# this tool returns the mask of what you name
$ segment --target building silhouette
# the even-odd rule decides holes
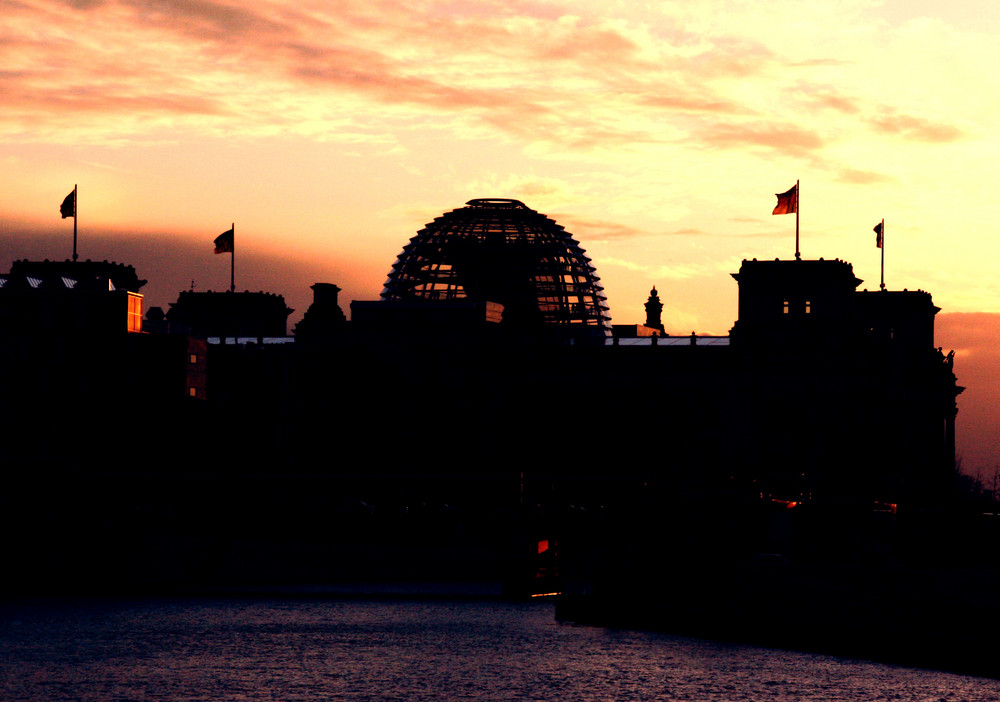
[[[191,335],[202,338],[214,337],[225,338],[240,338],[284,337],[287,332],[287,318],[294,310],[286,306],[283,296],[264,292],[214,292],[182,291],[167,313],[166,318],[171,324],[188,330]]]
[[[38,494],[11,511],[9,520],[37,509],[60,532],[73,521],[114,560],[86,567],[72,559],[80,544],[61,550],[39,574],[78,568],[81,577],[158,581],[446,577],[504,577],[526,587],[537,572],[543,540],[546,579],[559,578],[557,564],[595,534],[618,545],[602,548],[602,565],[637,564],[637,552],[654,558],[738,560],[772,552],[800,562],[881,562],[914,557],[916,543],[942,545],[945,532],[913,516],[938,510],[953,493],[957,383],[951,358],[934,347],[934,304],[925,291],[861,291],[851,264],[837,260],[744,261],[734,278],[739,287],[739,315],[728,337],[669,334],[656,288],[633,312],[646,323],[613,327],[596,270],[574,238],[555,222],[514,199],[477,199],[434,220],[403,246],[378,300],[354,301],[347,321],[334,283],[313,284],[314,301],[285,344],[289,311],[281,294],[181,292],[167,313],[151,309],[144,329],[129,316],[141,282],[130,268],[18,262],[0,282],[4,395],[25,401],[6,404],[4,458],[11,465],[30,460],[69,480],[46,481],[46,490],[65,490],[53,504],[101,505],[101,522],[81,507],[53,512],[38,482],[15,485],[12,494]],[[68,440],[51,442],[53,427]]]
[[[104,262],[15,262],[0,282],[0,527],[8,536],[6,590],[115,592],[197,586],[392,580],[502,580],[511,595],[561,590],[560,616],[578,621],[659,627],[700,636],[735,636],[774,645],[820,649],[937,664],[974,617],[990,622],[961,654],[988,649],[989,632],[1000,616],[992,575],[996,567],[996,506],[965,498],[954,461],[958,386],[953,357],[934,345],[934,302],[927,291],[862,290],[850,263],[839,260],[745,260],[733,277],[739,291],[738,315],[728,336],[708,337],[670,329],[656,288],[627,315],[645,322],[613,325],[597,272],[576,240],[555,222],[514,199],[477,199],[432,221],[402,248],[378,300],[353,301],[348,321],[333,283],[315,283],[313,302],[289,338],[285,298],[275,293],[180,293],[168,312],[153,307],[142,320],[142,281],[130,266]],[[976,664],[995,674],[995,665],[980,654]]]
[[[192,339],[155,336],[143,332],[143,296],[139,291],[145,284],[131,265],[105,261],[39,261],[15,260],[9,273],[0,277],[0,391],[11,400],[4,409],[2,426],[7,435],[3,455],[14,462],[28,458],[44,470],[91,469],[99,465],[107,469],[133,462],[144,440],[135,421],[138,412],[150,420],[185,414],[177,411],[188,397],[205,398],[205,345]],[[118,451],[104,452],[108,446],[117,446]]]
[[[319,344],[328,343],[343,335],[347,321],[346,317],[339,304],[339,294],[341,290],[338,286],[328,283],[316,283],[310,287],[314,294],[313,302],[304,314],[303,318],[295,325],[294,334],[297,342],[312,344]]]
[[[12,335],[32,336],[39,333],[118,334],[141,331],[143,315],[141,288],[147,281],[138,279],[133,267],[123,264],[93,261],[71,262],[17,260],[13,263],[9,274],[0,276],[0,328]]]

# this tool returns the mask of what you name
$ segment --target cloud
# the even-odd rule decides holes
[[[134,11],[133,19],[140,25],[152,27],[169,27],[170,31],[214,42],[227,41],[250,34],[259,36],[289,35],[291,30],[287,24],[269,19],[262,14],[244,6],[206,0],[122,0],[122,5]]]
[[[923,118],[910,115],[892,114],[884,116],[871,118],[869,122],[877,132],[886,134],[897,135],[910,140],[935,143],[944,143],[957,141],[965,137],[963,130],[953,125],[933,122]]]
[[[823,138],[814,130],[788,123],[772,122],[757,122],[753,123],[717,123],[704,129],[701,134],[702,140],[708,145],[730,148],[749,146],[758,146],[797,154],[820,149],[824,144]]]
[[[645,106],[670,110],[699,112],[732,113],[746,112],[747,108],[731,101],[720,99],[714,96],[705,97],[692,94],[676,94],[639,95],[636,99],[637,103]]]
[[[225,0],[33,0],[32,4],[12,3],[0,33],[0,89],[7,98],[0,119],[0,139],[99,140],[116,143],[128,134],[143,138],[152,123],[181,135],[224,134],[231,138],[289,132],[321,140],[337,133],[346,117],[382,129],[439,128],[460,139],[500,138],[535,154],[634,158],[643,153],[704,149],[753,150],[794,157],[816,156],[833,143],[845,143],[865,128],[911,141],[946,143],[966,136],[956,121],[927,119],[914,109],[856,119],[866,112],[863,86],[854,79],[863,66],[850,55],[811,56],[762,29],[753,8],[734,7],[722,22],[695,6],[659,11],[622,7],[612,14],[602,3],[547,1],[459,3],[452,0],[341,0],[333,5],[321,0],[264,0],[249,4]],[[845,169],[841,181],[864,183],[864,173]]]
[[[895,182],[896,179],[888,175],[872,171],[848,168],[845,167],[840,169],[835,178],[840,182],[862,185],[880,183]]]
[[[861,111],[857,98],[830,92],[820,92],[806,97],[807,101],[818,107],[830,109],[846,114],[854,115]]]
[[[796,67],[804,68],[827,67],[835,67],[847,65],[851,62],[832,58],[818,58],[816,59],[811,59],[791,62],[790,65]]]
[[[554,203],[560,204],[574,201],[573,188],[566,180],[550,177],[519,174],[515,173],[501,179],[495,175],[471,181],[466,187],[467,192],[475,194],[478,198],[483,196],[498,197],[510,197],[524,201],[526,205],[544,213],[545,205],[541,205],[536,202],[541,200],[550,206]],[[561,224],[560,216],[548,215]]]
[[[714,81],[758,75],[774,61],[773,52],[758,42],[735,36],[713,36],[711,41],[677,30],[655,33],[643,24],[558,13],[559,4],[520,2],[515,9],[494,3],[484,9],[437,2],[410,4],[343,1],[334,13],[324,4],[291,5],[277,0],[246,5],[217,0],[125,0],[72,4],[72,11],[41,0],[14,13],[17,19],[0,36],[5,46],[23,46],[20,65],[5,64],[3,92],[15,98],[5,119],[25,131],[37,117],[43,123],[96,131],[101,122],[73,119],[86,114],[106,114],[106,133],[119,137],[123,129],[142,129],[135,119],[141,115],[219,118],[227,127],[245,130],[264,122],[295,129],[296,115],[313,111],[318,103],[350,96],[392,107],[460,116],[470,125],[482,125],[527,142],[547,141],[578,150],[665,142],[654,123],[675,113],[746,114],[749,108],[723,94]],[[767,141],[767,134],[730,125],[715,128],[708,138],[723,143]],[[85,13],[88,29],[84,35],[72,28]],[[268,113],[259,106],[278,103],[285,109]]]
[[[66,5],[75,9],[84,11],[93,9],[101,6],[105,4],[107,0],[65,0]]]
[[[651,235],[647,230],[617,222],[611,221],[579,218],[570,214],[551,215],[555,220],[575,235],[579,234],[578,239],[583,238],[587,241],[599,241],[628,239]]]
[[[702,80],[729,79],[734,78],[745,79],[764,74],[777,62],[776,53],[755,39],[733,35],[714,35],[709,39],[711,49],[678,63],[673,68],[687,67],[691,73],[699,76]]]
[[[613,266],[640,273],[649,280],[687,280],[708,275],[716,275],[717,264],[703,266],[687,264],[657,265],[643,264],[628,260],[603,256],[601,260],[602,269]]]
[[[180,115],[229,115],[233,114],[223,101],[196,95],[172,94],[130,94],[126,86],[97,86],[58,88],[38,90],[31,94],[23,95],[7,92],[4,79],[0,76],[0,90],[11,97],[5,100],[6,109],[30,112],[53,111],[57,112],[94,113],[120,112],[127,113],[164,113]]]
[[[570,31],[558,32],[547,41],[538,44],[538,57],[544,60],[569,61],[574,63],[601,64],[606,65],[610,62],[615,64],[632,63],[639,47],[632,41],[618,32],[607,27],[580,26],[575,20]]]

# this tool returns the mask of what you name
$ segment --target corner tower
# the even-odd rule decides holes
[[[739,273],[732,274],[739,285],[738,318],[730,334],[734,345],[791,344],[795,346],[834,345],[851,331],[853,298],[855,290],[862,281],[854,275],[852,265],[839,259],[754,261],[743,260]]]

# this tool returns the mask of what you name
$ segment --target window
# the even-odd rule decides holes
[[[785,315],[789,314],[790,310],[790,303],[788,299],[784,299],[783,302],[783,314]]]
[[[193,353],[189,355],[189,362],[192,364],[196,364],[198,361],[198,355],[194,353]]]
[[[188,390],[189,396],[193,397],[197,397],[197,388],[195,387],[189,387]]]
[[[142,331],[142,295],[132,293],[128,293],[127,327],[127,331],[137,333]]]
[[[807,315],[811,314],[811,303],[810,299],[805,301],[804,309],[804,313]]]

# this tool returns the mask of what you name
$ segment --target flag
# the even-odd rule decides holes
[[[215,246],[214,253],[219,254],[229,252],[233,252],[234,248],[234,230],[233,228],[219,235],[214,241]]]
[[[60,213],[62,218],[64,219],[68,217],[76,217],[76,188],[69,194],[65,197],[60,207]]]
[[[876,248],[882,248],[883,244],[883,239],[884,221],[879,223],[875,226],[873,230],[876,234]]]
[[[797,213],[798,184],[785,192],[780,194],[776,194],[778,201],[772,213],[774,215]]]

